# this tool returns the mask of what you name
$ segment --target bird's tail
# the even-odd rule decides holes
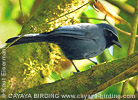
[[[21,38],[12,44],[13,45],[23,44],[26,43],[39,42],[46,42],[46,36],[48,35],[44,34],[29,34],[25,35]],[[6,43],[10,43],[14,41],[15,40],[20,37],[20,35],[15,37],[14,37],[7,40]]]

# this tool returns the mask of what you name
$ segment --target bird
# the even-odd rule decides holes
[[[112,26],[108,24],[102,23],[97,24],[85,23],[80,23],[78,24],[69,25],[65,26],[62,26],[53,30],[53,31],[41,33],[26,34],[21,38],[12,44],[11,46],[21,44],[27,43],[42,42],[48,42],[56,44],[61,48],[61,50],[66,57],[67,58],[71,61],[73,65],[77,72],[80,72],[73,61],[74,60],[88,59],[89,60],[96,64],[98,63],[93,61],[90,58],[100,55],[105,49],[115,44],[116,45],[121,48],[122,48],[122,46],[118,39],[118,33],[116,29]],[[22,35],[18,35],[18,36],[10,38],[5,42],[8,43],[12,42],[21,36]]]

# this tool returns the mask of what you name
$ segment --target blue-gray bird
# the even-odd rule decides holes
[[[107,24],[102,23],[100,24],[81,23],[79,24],[77,24],[65,26],[60,27],[50,32],[46,32],[39,34],[27,34],[25,35],[20,39],[11,45],[16,45],[20,44],[36,42],[48,42],[58,44],[61,49],[62,50],[64,55],[71,61],[75,68],[78,73],[79,71],[72,60],[75,60],[86,59],[90,60],[89,58],[95,57],[96,56],[100,54],[107,48],[108,48],[114,44],[115,44],[121,48],[122,47],[119,41],[118,40],[118,34],[115,28]],[[20,37],[20,35],[15,37],[14,37],[7,40],[6,43],[9,43]],[[94,63],[96,63],[95,61]]]

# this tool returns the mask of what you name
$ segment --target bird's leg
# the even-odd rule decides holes
[[[96,65],[98,64],[98,63],[94,61],[89,58],[87,59],[92,62]]]
[[[80,72],[77,68],[73,61],[71,60],[72,63],[77,72]]]

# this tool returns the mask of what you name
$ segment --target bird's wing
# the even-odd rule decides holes
[[[52,31],[47,34],[48,33],[44,33],[50,36],[64,36],[62,37],[66,36],[64,37],[70,37],[78,39],[82,39],[89,40],[95,38],[96,35],[91,31],[89,31],[93,29],[90,29],[90,26],[94,24],[84,23],[80,23],[82,24],[78,24],[66,26],[60,27]]]

